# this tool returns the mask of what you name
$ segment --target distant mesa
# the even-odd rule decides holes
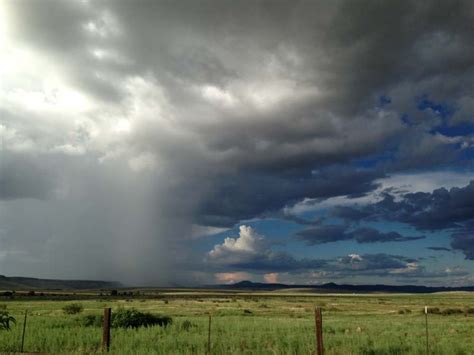
[[[8,277],[0,274],[0,290],[44,290],[51,289],[49,290],[70,289],[80,290],[91,289],[106,289],[123,287],[119,282],[88,280],[63,280],[45,279],[22,277]]]

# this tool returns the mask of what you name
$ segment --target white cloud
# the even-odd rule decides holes
[[[397,268],[393,270],[390,271],[391,274],[406,274],[415,273],[419,271],[420,269],[420,267],[418,263],[416,262],[407,262],[405,267],[403,268]]]
[[[191,239],[197,239],[205,237],[210,236],[229,230],[229,228],[224,228],[208,226],[205,226],[193,224],[192,226],[191,233]]]
[[[232,94],[227,91],[212,85],[205,85],[200,88],[203,97],[210,102],[215,104],[219,104],[227,107],[231,107],[237,103],[236,98]]]
[[[352,263],[357,262],[359,262],[363,261],[363,258],[358,254],[350,254],[348,255],[350,259],[351,264]]]
[[[213,249],[208,254],[211,260],[227,259],[237,255],[239,258],[246,255],[251,256],[263,252],[268,244],[264,241],[264,237],[255,232],[255,230],[249,226],[243,225],[239,227],[239,237],[235,238],[227,237],[222,244],[215,245]]]
[[[264,274],[264,278],[265,282],[270,283],[277,283],[279,278],[279,273],[267,273],[269,274]]]

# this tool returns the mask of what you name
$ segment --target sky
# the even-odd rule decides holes
[[[452,286],[474,285],[474,3],[470,1],[249,1],[3,0],[0,9],[0,275],[50,278],[115,280],[127,285],[205,285],[245,280],[299,284],[335,283]]]

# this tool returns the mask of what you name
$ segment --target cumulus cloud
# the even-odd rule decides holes
[[[294,272],[304,270],[313,269],[317,269],[325,264],[325,260],[307,259],[297,259],[285,252],[272,250],[272,244],[264,237],[260,235],[252,228],[248,226],[242,225],[238,237],[234,238],[229,237],[225,239],[223,243],[215,245],[213,249],[209,251],[206,260],[210,265],[218,268],[223,267],[230,269],[251,270],[258,273],[267,272],[267,274],[279,271],[290,271]]]

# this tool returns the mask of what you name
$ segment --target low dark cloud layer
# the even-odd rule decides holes
[[[399,200],[392,194],[386,193],[381,201],[360,207],[337,207],[332,212],[332,216],[342,219],[350,223],[357,223],[361,221],[385,220],[404,223],[412,226],[419,230],[426,231],[446,230],[451,232],[451,248],[462,251],[467,259],[474,259],[472,237],[474,210],[474,180],[467,185],[463,187],[454,187],[450,189],[443,188],[437,189],[430,193],[421,192],[413,193],[406,193],[398,196]],[[450,250],[445,248],[438,248],[432,247],[433,250]]]
[[[466,258],[470,260],[474,260],[474,234],[470,231],[466,231],[464,232],[456,233],[452,236],[451,247],[455,250],[459,250],[463,252]]]
[[[296,233],[296,239],[303,241],[308,245],[314,245],[345,240],[353,240],[359,243],[394,242],[406,242],[426,238],[423,236],[403,236],[397,232],[381,232],[373,228],[367,227],[358,228],[351,230],[347,225],[322,225],[306,229]]]
[[[474,215],[474,180],[470,184],[464,187],[454,187],[449,190],[445,188],[437,189],[431,193],[420,192],[414,193],[405,193],[400,201],[396,201],[394,195],[387,193],[381,201],[361,208],[355,208],[347,207],[335,209],[332,215],[351,221],[355,221],[365,219],[379,219],[395,221],[409,224],[420,230],[435,230],[453,228],[459,227],[461,224],[471,221]]]

